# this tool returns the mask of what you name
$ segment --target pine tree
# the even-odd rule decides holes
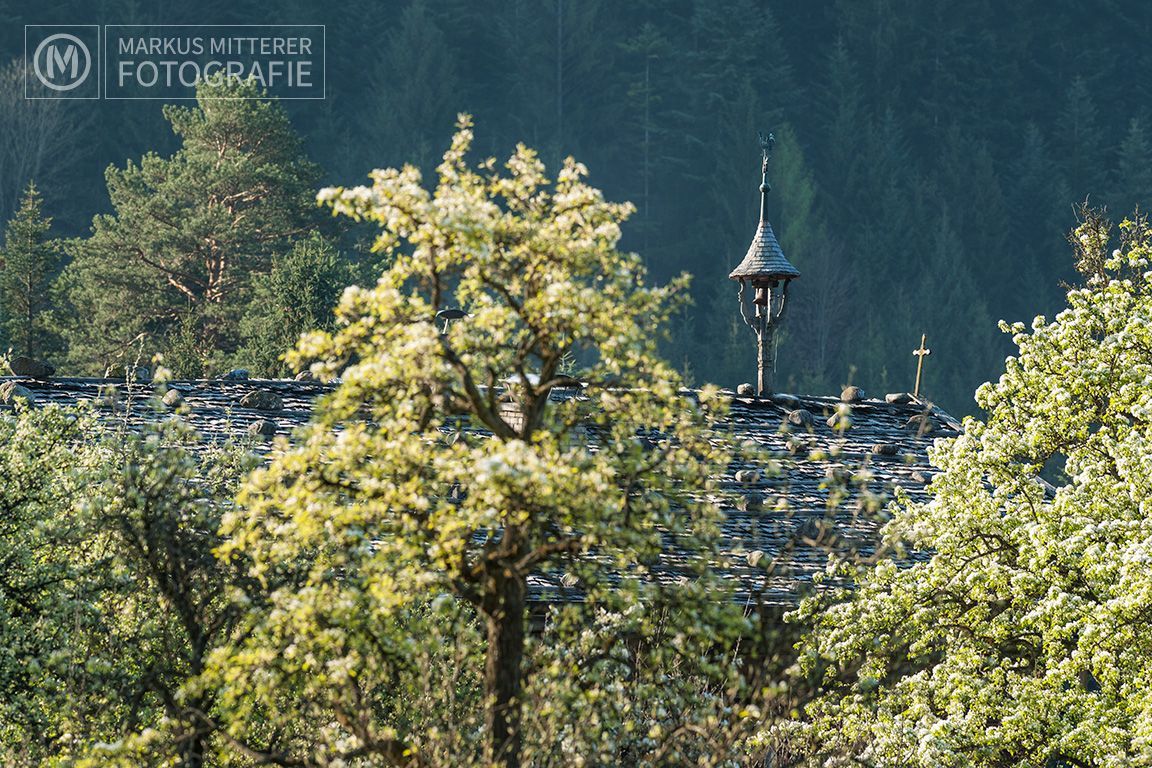
[[[213,368],[237,348],[239,319],[251,295],[251,278],[268,270],[273,254],[287,247],[290,239],[311,230],[319,219],[313,200],[318,170],[306,159],[281,105],[261,98],[255,85],[226,84],[224,93],[201,85],[195,108],[168,106],[163,111],[183,145],[167,159],[151,153],[121,169],[109,167],[106,176],[114,214],[95,217],[90,238],[76,242],[63,285],[75,313],[67,329],[70,361],[79,369],[98,373],[120,358],[134,343],[144,339],[144,353],[162,351],[179,328],[190,334],[205,369]]]
[[[1017,282],[1017,264],[1003,258],[1010,236],[1011,225],[1007,205],[994,159],[984,141],[968,135],[954,127],[947,132],[932,180],[934,189],[932,195],[947,203],[951,228],[961,240],[964,262],[982,278],[984,285],[978,298],[986,301],[1002,316],[1017,316],[1021,310]]]
[[[672,54],[671,43],[653,23],[645,23],[637,34],[623,43],[622,48],[627,55],[628,71],[627,95],[629,100],[628,117],[626,121],[632,140],[627,143],[638,149],[631,164],[638,167],[635,175],[634,194],[630,196],[637,205],[639,218],[635,225],[640,229],[641,254],[647,257],[656,223],[653,201],[655,190],[654,180],[665,156],[661,149],[667,142],[662,113],[663,96],[672,80],[667,71]]]
[[[781,368],[796,377],[796,388],[802,391],[825,392],[838,388],[840,368],[845,367],[838,355],[845,329],[849,327],[856,293],[853,288],[856,282],[855,269],[843,256],[843,248],[829,236],[823,214],[818,205],[819,191],[793,127],[785,123],[777,133],[776,149],[769,173],[775,191],[769,199],[772,217],[783,251],[803,274],[803,281],[792,294],[789,322],[783,326],[788,342],[781,345]]]
[[[1145,212],[1152,208],[1152,150],[1144,124],[1139,118],[1132,118],[1125,136],[1119,147],[1118,165],[1114,182],[1113,205],[1119,212],[1128,213],[1138,208]]]
[[[864,165],[864,129],[869,113],[863,98],[857,63],[841,39],[836,39],[824,63],[825,74],[815,100],[816,112],[819,116],[819,138],[823,150],[816,155],[818,173],[823,177],[836,179],[836,183],[827,187],[830,203],[839,213],[838,217],[843,225],[851,226],[861,204],[860,185],[863,181]]]
[[[855,229],[857,233],[848,246],[868,257],[870,285],[879,289],[898,281],[906,266],[900,257],[907,247],[916,221],[913,198],[923,189],[900,119],[889,108],[876,118],[867,121],[862,132],[860,174],[855,188],[851,190],[852,204],[847,220],[837,221],[841,226]]]
[[[274,377],[285,375],[290,370],[283,360],[283,355],[293,347],[303,333],[315,330],[332,330],[335,318],[332,312],[344,288],[354,282],[356,270],[339,252],[330,241],[317,234],[297,242],[286,254],[274,256],[270,272],[257,276],[253,281],[253,299],[240,322],[242,346],[237,355],[237,364],[261,376]]]
[[[693,173],[708,196],[705,211],[711,210],[714,217],[697,230],[708,237],[698,247],[713,249],[722,246],[733,267],[739,261],[756,220],[759,200],[755,192],[759,182],[757,131],[781,128],[797,98],[790,61],[772,13],[743,0],[731,8],[722,8],[711,3],[697,3],[691,22],[695,44],[685,62],[693,70],[690,97],[697,119],[692,128],[698,143]]]
[[[1064,107],[1060,117],[1059,150],[1063,154],[1062,161],[1068,182],[1077,200],[1081,201],[1093,195],[1099,195],[1104,192],[1102,185],[1105,148],[1104,139],[1092,90],[1084,78],[1077,76],[1066,90]]]
[[[1018,257],[1012,261],[1017,275],[1012,282],[1023,296],[1024,304],[1034,316],[1041,307],[1051,306],[1059,298],[1058,289],[1061,280],[1072,280],[1071,263],[1063,255],[1066,233],[1073,224],[1072,195],[1061,173],[1054,171],[1056,165],[1049,143],[1040,127],[1031,122],[1024,132],[1023,143],[1009,170],[1013,183],[1007,187],[1008,216],[1012,226],[1007,246]]]
[[[768,109],[765,117],[771,124],[777,124],[786,118],[800,100],[791,60],[781,30],[770,8],[760,7],[751,0],[738,0],[729,6],[706,2],[696,2],[691,23],[693,46],[686,62],[691,68],[700,94],[714,108],[739,93],[743,81],[748,78],[754,85],[759,96]]]
[[[895,376],[903,367],[903,345],[895,341],[907,333],[909,304],[907,297],[912,293],[919,270],[913,271],[907,253],[917,245],[915,234],[922,219],[924,185],[911,160],[912,155],[899,120],[891,110],[885,110],[881,117],[867,122],[860,143],[862,155],[859,175],[850,197],[852,203],[845,215],[836,217],[836,232],[843,236],[845,249],[857,263],[857,288],[863,310],[857,322],[847,324],[845,348],[850,352],[844,364],[860,374],[856,383],[875,390],[907,386]]]
[[[804,151],[792,126],[786,123],[774,132],[776,139],[776,148],[769,170],[772,186],[778,191],[769,198],[770,208],[779,210],[777,229],[781,244],[794,263],[802,264],[804,255],[811,251],[811,240],[820,239],[825,235],[823,218],[817,207],[817,189],[814,177],[808,166]]]
[[[550,0],[545,3],[511,0],[496,4],[493,13],[496,45],[504,54],[499,63],[502,74],[497,80],[508,135],[525,138],[541,147],[542,156],[551,160],[578,153],[594,165],[604,146],[618,140],[623,89],[616,87],[620,80],[614,76],[619,37],[615,8],[610,12],[603,0]]]
[[[908,353],[919,339],[918,332],[927,333],[932,348],[936,351],[926,369],[922,391],[954,412],[971,410],[972,393],[978,385],[992,375],[997,357],[987,355],[987,350],[999,350],[1002,346],[979,283],[987,276],[968,258],[968,249],[958,232],[949,210],[944,209],[937,214],[928,238],[913,302],[909,309],[910,320],[903,335],[894,331],[891,339],[896,342],[896,358],[902,363],[896,368],[912,386],[915,359]]]
[[[410,162],[423,167],[436,157],[429,137],[439,134],[433,129],[451,125],[457,113],[465,108],[459,88],[454,53],[448,45],[435,17],[423,0],[415,0],[400,14],[398,23],[389,33],[371,77],[370,93],[376,96],[375,104],[364,113],[364,132],[377,150],[377,159],[398,163]]]
[[[699,169],[698,185],[708,201],[697,227],[698,247],[707,248],[712,252],[710,260],[726,275],[742,258],[755,227],[759,209],[760,153],[756,142],[757,130],[769,129],[761,103],[749,78],[743,78],[732,98],[718,101],[710,118],[714,124],[708,127],[708,134],[716,139],[707,157],[707,164]]]
[[[51,286],[61,267],[62,252],[58,242],[49,238],[52,219],[43,215],[42,197],[33,182],[26,189],[18,210],[7,226],[3,249],[0,253],[0,315],[3,337],[16,354],[32,357],[43,356],[56,348],[56,340],[46,321],[52,305]]]

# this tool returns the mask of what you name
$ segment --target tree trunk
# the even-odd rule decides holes
[[[184,748],[180,764],[180,768],[203,768],[206,737],[202,734],[198,733],[191,738],[188,745]]]
[[[35,311],[35,299],[31,275],[26,275],[25,294],[27,313],[25,328],[24,350],[23,354],[29,357],[36,357],[34,341]]]
[[[490,762],[503,768],[519,768],[521,759],[522,665],[525,637],[526,603],[526,581],[523,576],[506,571],[495,575],[496,587],[484,607],[487,631],[487,648],[485,690],[487,702],[486,723],[489,735],[488,758]]]

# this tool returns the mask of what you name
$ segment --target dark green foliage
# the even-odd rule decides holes
[[[1152,153],[1145,121],[1135,117],[1130,120],[1128,129],[1120,145],[1116,176],[1112,190],[1112,203],[1117,210],[1126,211],[1138,208],[1145,213],[1152,207]]]
[[[108,765],[98,746],[146,729],[165,734],[153,756],[151,740],[141,739],[139,759],[122,764],[201,766],[210,726],[203,717],[215,703],[212,692],[187,689],[186,681],[203,670],[210,650],[235,626],[238,608],[226,598],[227,589],[248,584],[245,578],[214,556],[221,517],[229,511],[240,480],[253,466],[253,457],[240,446],[202,446],[200,436],[176,418],[145,427],[141,435],[96,422],[89,413],[52,407],[0,412],[0,591],[0,764],[17,768],[43,765],[53,758],[71,766],[92,749],[90,765]]]
[[[57,340],[49,328],[48,313],[51,308],[50,286],[61,268],[62,253],[58,242],[49,238],[52,219],[43,215],[41,196],[35,185],[30,182],[16,213],[5,229],[3,248],[0,252],[0,349],[10,347],[15,354],[38,358],[56,350]]]
[[[241,346],[236,362],[259,376],[274,377],[287,375],[291,372],[281,356],[294,346],[302,333],[313,330],[331,330],[333,323],[333,309],[344,288],[355,282],[356,270],[353,264],[341,256],[332,243],[317,234],[305,240],[299,241],[285,254],[274,256],[270,272],[254,278],[252,299],[240,321]]]
[[[79,525],[59,513],[73,502],[79,489],[84,458],[72,448],[81,439],[82,429],[75,419],[55,409],[25,412],[20,418],[0,412],[0,529],[0,702],[4,702],[0,725],[0,757],[7,763],[23,757],[25,764],[34,764],[59,736],[62,729],[51,714],[66,701],[71,681],[66,679],[67,663],[47,667],[41,662],[68,645],[71,627],[84,623],[91,614],[84,592],[67,588],[77,569],[66,557],[52,556],[77,542]]]
[[[949,2],[945,0],[744,0],[723,4],[698,0],[640,0],[625,4],[586,0],[356,0],[325,4],[292,0],[274,10],[253,0],[212,1],[158,12],[126,2],[113,3],[117,23],[326,23],[328,44],[327,100],[283,103],[310,154],[324,165],[323,183],[356,184],[369,169],[413,161],[426,170],[460,110],[476,115],[478,153],[503,157],[518,140],[539,148],[549,163],[568,153],[580,158],[609,197],[638,204],[623,244],[640,252],[658,280],[686,269],[696,274],[692,314],[677,320],[669,357],[691,367],[697,379],[733,386],[754,374],[752,335],[728,334],[736,307],[726,271],[741,258],[756,223],[757,128],[793,136],[777,147],[770,214],[788,255],[801,271],[780,353],[779,386],[834,394],[849,377],[869,390],[912,388],[915,359],[908,354],[923,332],[958,327],[927,362],[929,394],[953,411],[968,411],[974,385],[995,374],[1009,344],[965,325],[979,316],[1025,321],[1060,307],[1060,281],[1073,278],[1063,236],[1075,224],[1074,205],[1088,198],[1120,217],[1152,194],[1149,121],[1152,11],[1138,2],[1108,2],[1103,8],[1067,0]],[[93,372],[143,330],[185,371],[213,372],[239,349],[237,312],[250,298],[245,280],[219,316],[162,282],[137,290],[118,270],[101,266],[101,290],[86,303],[132,307],[123,323],[85,309],[78,322],[99,332],[73,334],[73,360]],[[76,194],[63,206],[56,176],[48,192],[59,221],[75,222],[107,207],[97,170],[153,151],[164,157],[180,149],[152,102],[89,103],[72,114],[93,116],[91,150],[68,167]],[[1,32],[18,51],[22,23],[71,23],[86,10],[78,0],[65,0],[50,11],[13,14]],[[952,271],[934,273],[942,213],[947,212]],[[253,273],[266,273],[270,252]],[[968,307],[955,317],[945,307]]]
[[[439,157],[440,139],[424,128],[433,125],[450,125],[461,108],[454,52],[447,44],[437,21],[423,0],[417,0],[405,9],[388,35],[383,47],[383,55],[377,58],[369,80],[373,103],[362,112],[364,123],[363,136],[371,145],[380,148],[380,166],[410,163],[425,166]]]
[[[1103,161],[1105,149],[1105,139],[1095,103],[1095,96],[1083,77],[1077,76],[1068,87],[1058,126],[1058,147],[1062,155],[1061,159],[1066,177],[1074,188],[1085,191],[1089,195],[1102,195],[1105,191],[1102,187],[1106,169]]]
[[[226,92],[201,86],[196,107],[166,106],[164,114],[183,145],[170,158],[151,153],[121,169],[110,167],[105,175],[115,214],[95,217],[91,237],[73,242],[73,260],[65,283],[74,313],[67,328],[72,366],[81,371],[98,373],[136,353],[138,341],[146,354],[174,346],[181,350],[178,375],[195,375],[219,366],[237,347],[239,318],[251,295],[253,277],[267,271],[273,255],[289,246],[290,239],[305,233],[317,218],[313,201],[318,170],[304,158],[299,140],[279,104],[253,98],[258,94],[254,86],[229,85]]]

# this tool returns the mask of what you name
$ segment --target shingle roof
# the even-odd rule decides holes
[[[776,605],[791,605],[828,565],[827,536],[834,535],[839,551],[852,551],[866,557],[875,551],[882,521],[860,511],[863,497],[890,499],[898,486],[915,499],[925,499],[924,487],[933,474],[926,451],[936,437],[959,434],[960,425],[945,413],[914,401],[902,404],[869,398],[846,406],[839,398],[778,395],[769,400],[732,396],[728,419],[716,425],[717,439],[755,443],[760,455],[754,463],[732,463],[720,480],[725,518],[721,548],[727,562],[724,574],[734,582],[737,599]],[[278,380],[204,381],[173,381],[167,386],[180,392],[188,408],[184,417],[210,441],[246,435],[253,424],[268,419],[275,421],[275,433],[287,436],[310,419],[316,399],[333,387],[319,383]],[[42,404],[74,405],[86,400],[98,401],[106,418],[120,420],[130,427],[164,415],[146,403],[153,391],[148,384],[127,385],[123,380],[61,378],[44,381],[17,379]],[[562,573],[538,574],[529,581],[533,601],[564,601],[579,598],[579,587],[566,585]],[[659,580],[678,581],[687,571],[684,554],[669,546],[652,571]],[[239,404],[246,394],[264,389],[279,395],[283,407],[271,413]],[[763,473],[765,457],[780,465],[778,474]],[[847,423],[829,427],[847,407],[851,409]],[[839,504],[829,504],[832,494],[847,493]]]
[[[796,278],[800,276],[799,271],[786,259],[770,224],[767,220],[762,217],[752,242],[743,260],[728,276],[732,279],[747,279],[755,277]]]
[[[276,434],[290,436],[293,430],[309,421],[316,398],[333,388],[322,383],[285,380],[254,380],[197,380],[168,382],[167,387],[180,393],[188,407],[185,418],[206,440],[219,441],[244,435],[252,424],[265,419],[276,422]],[[0,377],[0,382],[14,380],[34,393],[37,406],[51,404],[75,406],[89,401],[98,406],[99,412],[110,420],[120,419],[132,427],[144,419],[156,419],[165,412],[152,410],[147,403],[156,391],[149,383],[129,384],[122,379],[60,378],[41,380]],[[278,411],[271,412],[241,405],[240,401],[246,394],[263,389],[270,390],[281,397],[283,405]]]
[[[724,574],[734,583],[735,599],[744,602],[781,606],[793,605],[828,566],[830,548],[838,554],[853,554],[866,558],[875,554],[883,521],[860,507],[866,494],[885,502],[891,500],[897,487],[903,488],[913,500],[926,500],[925,487],[935,472],[927,457],[927,449],[936,438],[959,435],[960,424],[946,413],[914,401],[902,405],[874,399],[851,404],[850,425],[839,430],[827,425],[846,404],[833,397],[779,395],[771,400],[732,396],[728,420],[716,425],[717,432],[735,442],[751,441],[757,446],[756,458],[748,463],[733,462],[720,481],[726,519],[722,526],[721,555],[725,559]],[[542,574],[533,578],[531,586],[538,599],[563,600],[579,596],[579,586],[565,587],[561,574]],[[668,548],[652,572],[663,581],[677,581],[688,571],[684,558]],[[781,471],[775,475],[763,473],[763,459],[776,459]],[[790,415],[811,414],[810,425],[793,424]],[[837,503],[830,503],[832,495],[843,492],[847,495]]]

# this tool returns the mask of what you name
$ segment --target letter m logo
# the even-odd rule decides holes
[[[70,64],[71,72],[66,76],[72,80],[77,78],[79,70],[79,56],[77,48],[74,44],[69,42],[62,46],[55,44],[50,45],[47,52],[46,73],[48,78],[56,79],[57,68],[61,73],[66,73]],[[60,52],[63,46],[63,53]]]
[[[91,76],[93,72],[100,73],[100,38],[98,25],[25,25],[25,98],[67,98],[98,99],[100,95],[100,78]]]

